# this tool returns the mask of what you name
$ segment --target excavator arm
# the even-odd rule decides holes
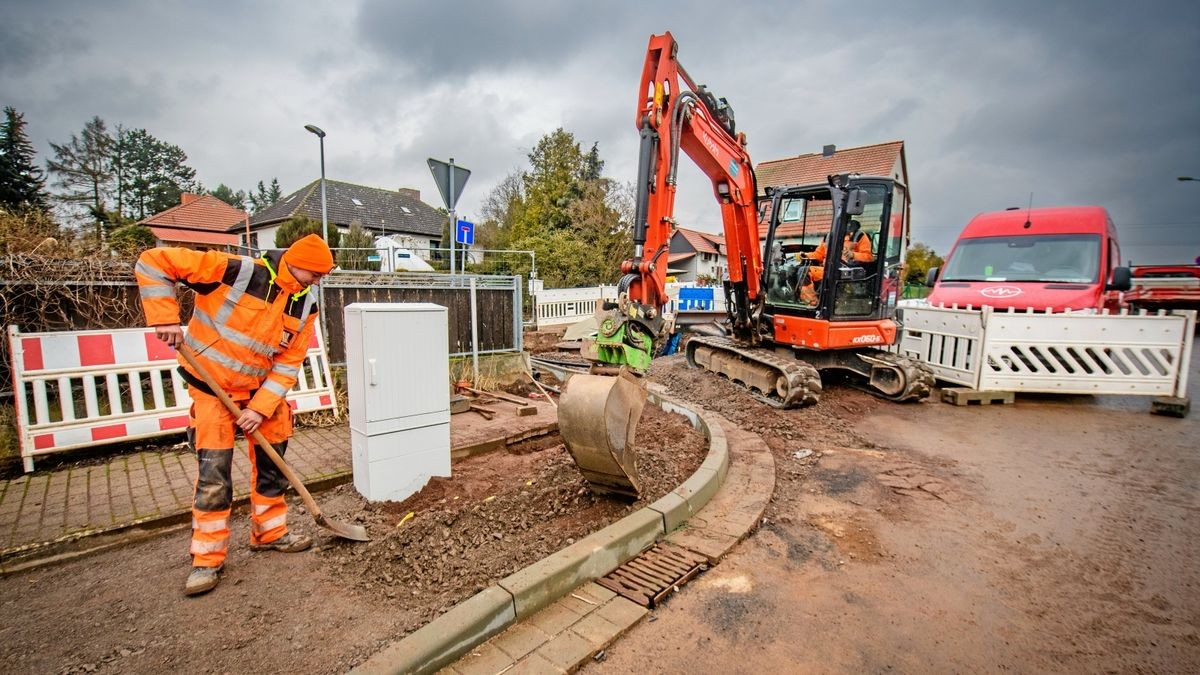
[[[754,306],[760,302],[762,262],[758,237],[755,177],[744,134],[736,131],[733,109],[702,86],[697,86],[677,59],[678,44],[670,33],[650,37],[639,89],[639,98],[635,120],[640,134],[636,205],[633,227],[633,256],[622,264],[617,303],[598,319],[600,329],[593,361],[603,365],[626,366],[641,373],[648,366],[654,343],[663,332],[662,309],[668,300],[665,288],[668,250],[675,223],[674,214],[680,149],[689,157],[712,182],[713,194],[720,206],[729,263],[729,277],[726,290],[733,333],[753,341],[752,321]]]
[[[730,276],[724,287],[733,334],[752,342],[757,341],[753,323],[762,302],[761,283],[762,261],[758,238],[755,178],[744,135],[736,131],[733,109],[702,86],[697,86],[677,60],[678,45],[670,33],[650,37],[639,89],[636,119],[640,142],[632,257],[622,263],[617,302],[604,304],[597,313],[597,338],[583,347],[582,353],[594,364],[589,374],[573,375],[565,385],[559,410],[559,427],[566,446],[595,492],[636,496],[641,492],[633,447],[635,430],[647,393],[636,377],[648,369],[654,348],[667,328],[661,312],[668,301],[665,285],[670,240],[674,230],[674,206],[681,149],[710,179],[722,214]]]

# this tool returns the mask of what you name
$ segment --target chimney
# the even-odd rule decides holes
[[[398,189],[399,193],[418,201],[421,199],[419,190],[411,188],[406,188],[402,187]]]
[[[824,145],[822,151],[822,157],[830,157],[834,155],[836,151],[836,146],[832,144]]]
[[[181,194],[181,205],[186,205],[192,202],[197,200],[200,196],[196,194],[192,193],[185,192]]]

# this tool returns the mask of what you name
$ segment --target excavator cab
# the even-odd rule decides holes
[[[897,299],[903,237],[905,233],[903,186],[890,178],[833,175],[826,184],[781,187],[773,190],[763,214],[768,226],[763,287],[767,289],[765,316],[790,316],[829,321],[873,321],[892,317]]]

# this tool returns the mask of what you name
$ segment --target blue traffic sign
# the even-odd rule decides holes
[[[469,246],[474,245],[474,223],[463,220],[458,220],[457,225],[455,238],[455,242]]]

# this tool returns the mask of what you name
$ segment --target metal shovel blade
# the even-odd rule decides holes
[[[559,430],[565,445],[593,491],[599,494],[616,494],[635,498],[639,496],[641,488],[634,449],[634,434],[648,395],[641,383],[626,375],[614,376],[608,375],[574,374],[565,383],[558,407]]]
[[[317,524],[329,530],[339,537],[350,540],[355,541],[365,542],[370,540],[365,527],[336,521],[328,518],[322,513],[317,513],[314,519]]]

